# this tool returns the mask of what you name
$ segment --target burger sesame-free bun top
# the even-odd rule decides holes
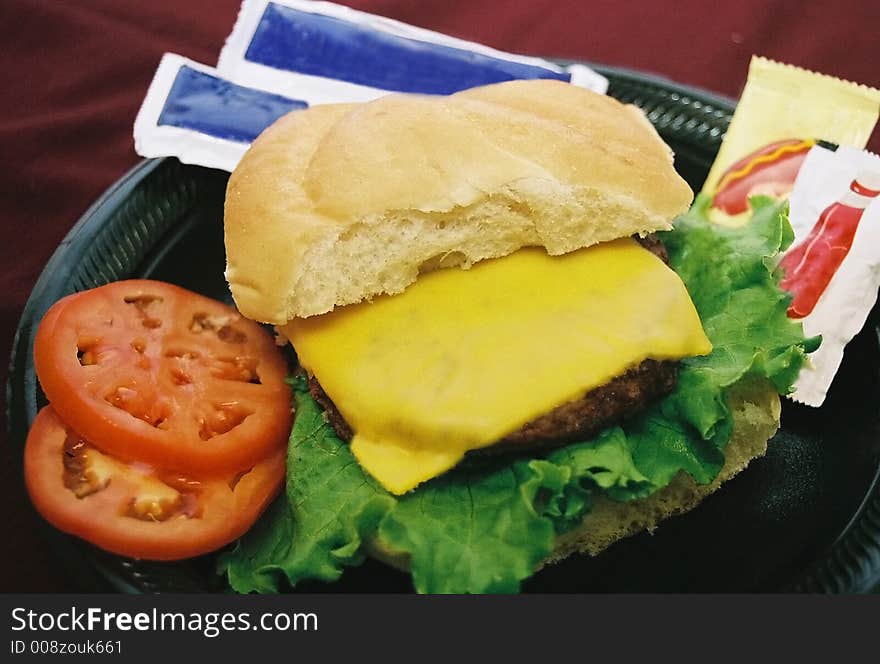
[[[280,325],[296,317],[308,317],[379,295],[400,293],[425,270],[457,266],[466,268],[478,261],[506,255],[524,246],[542,246],[553,256],[612,239],[670,228],[670,220],[688,208],[693,193],[673,169],[671,152],[638,108],[563,82],[547,80],[510,81],[469,90],[449,96],[389,95],[368,103],[317,106],[287,114],[259,136],[229,179],[225,205],[226,276],[238,308],[249,318]]]

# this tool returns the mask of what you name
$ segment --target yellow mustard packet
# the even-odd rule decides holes
[[[709,216],[715,222],[739,226],[749,218],[748,196],[759,194],[787,198],[801,164],[812,146],[821,141],[860,148],[865,148],[880,115],[880,90],[754,55],[751,60],[746,84],[727,132],[701,192],[713,198]]]

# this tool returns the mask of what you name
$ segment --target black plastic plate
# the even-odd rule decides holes
[[[863,592],[880,583],[880,490],[877,485],[880,446],[878,404],[880,400],[880,349],[875,311],[862,332],[847,349],[843,365],[825,405],[817,410],[785,403],[780,433],[770,442],[768,454],[689,514],[666,521],[654,535],[644,534],[619,542],[597,558],[573,557],[534,576],[524,588],[533,591],[804,591]],[[227,174],[168,160],[145,161],[120,180],[78,222],[47,265],[28,302],[19,327],[12,355],[8,399],[11,440],[20,457],[27,428],[44,400],[33,372],[32,345],[35,326],[51,303],[69,293],[123,278],[142,277],[166,280],[225,301],[230,301],[223,277],[222,206]],[[676,167],[696,191],[700,187],[729,122],[734,106],[730,100],[635,72],[597,66],[611,80],[610,95],[641,106],[676,153]],[[46,531],[63,564],[85,589],[104,590],[110,588],[132,592],[224,590],[224,580],[214,573],[214,555],[180,563],[149,563],[109,555],[46,526]],[[411,587],[407,576],[370,561],[332,585],[308,584],[300,588],[312,591],[408,591]]]

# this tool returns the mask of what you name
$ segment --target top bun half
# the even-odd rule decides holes
[[[466,268],[480,260],[504,256],[524,246],[543,246],[550,255],[558,255],[600,242],[670,228],[672,218],[688,209],[693,193],[672,167],[673,155],[638,108],[557,80],[511,81],[468,90],[449,96],[389,95],[368,103],[317,106],[285,115],[258,137],[229,179],[225,205],[226,277],[239,310],[249,318],[279,325],[383,294],[401,293],[424,270],[456,266]]]

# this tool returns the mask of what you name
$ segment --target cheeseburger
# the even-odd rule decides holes
[[[391,95],[368,103],[318,106],[286,115],[259,137],[230,178],[225,207],[226,276],[238,309],[249,318],[271,324],[294,346],[303,375],[297,403],[320,409],[327,431],[382,500],[369,525],[357,525],[356,548],[413,571],[419,590],[507,590],[505,583],[438,583],[426,570],[426,552],[443,548],[445,515],[428,526],[409,526],[400,506],[423,494],[499,471],[505,464],[546,471],[567,450],[605,449],[628,421],[646,430],[662,415],[681,425],[684,436],[724,437],[708,476],[679,463],[680,472],[647,472],[651,460],[687,446],[667,432],[657,435],[657,449],[615,443],[615,461],[565,471],[552,507],[523,489],[527,481],[497,491],[524,494],[529,519],[566,517],[540,536],[552,542],[516,581],[544,563],[576,551],[597,552],[615,540],[689,508],[763,452],[778,423],[779,403],[772,381],[750,369],[705,398],[707,411],[724,413],[724,423],[693,433],[690,406],[663,402],[675,390],[681,363],[708,364],[714,346],[684,282],[671,265],[661,238],[692,203],[692,192],[673,168],[673,155],[639,109],[566,83],[542,80],[501,83],[442,97]],[[290,496],[294,521],[308,531],[310,501],[340,510],[339,522],[352,517],[344,497],[317,498],[312,468],[290,454],[288,492],[308,485],[308,500]],[[784,345],[799,363],[804,339],[792,330]],[[575,490],[591,493],[583,509],[571,507]],[[295,581],[309,573],[292,573],[281,560],[271,563]],[[607,483],[606,463],[624,478]],[[686,374],[687,390],[699,378]]]

